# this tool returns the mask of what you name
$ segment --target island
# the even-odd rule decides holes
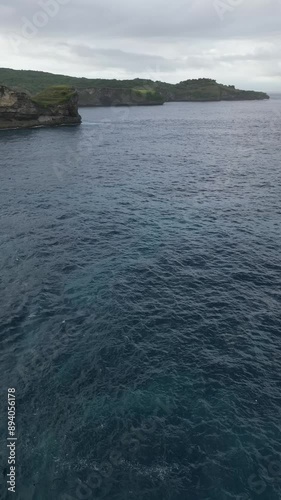
[[[81,78],[55,74],[38,71],[14,70],[7,68],[0,68],[0,85],[9,87],[15,91],[28,93],[33,106],[36,106],[38,116],[35,120],[47,123],[46,120],[55,124],[58,108],[51,110],[46,114],[42,108],[42,103],[47,102],[44,93],[48,87],[56,88],[58,93],[64,92],[63,88],[72,88],[70,114],[65,108],[60,111],[57,119],[59,123],[66,124],[80,119],[76,107],[78,98],[78,106],[83,107],[118,106],[147,106],[162,105],[167,102],[189,102],[266,100],[270,97],[264,92],[236,89],[234,85],[219,84],[216,80],[208,78],[190,79],[174,84],[138,78],[130,80],[102,79],[95,79]],[[60,104],[60,98],[65,96],[58,94],[59,98],[55,105]],[[67,96],[70,90],[65,90]],[[47,100],[49,105],[54,104]]]
[[[81,122],[81,117],[78,111],[78,94],[75,89],[64,85],[51,87],[44,90],[33,97],[22,91],[13,89],[0,84],[0,130],[41,127],[79,125]]]

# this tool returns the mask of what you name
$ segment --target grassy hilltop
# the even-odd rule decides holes
[[[40,92],[32,97],[32,101],[38,105],[44,107],[62,105],[69,101],[75,94],[74,88],[69,87],[65,85],[59,85],[50,87]]]

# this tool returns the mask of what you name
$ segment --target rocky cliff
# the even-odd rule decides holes
[[[204,78],[200,79],[190,80],[183,81],[175,85],[169,85],[159,82],[157,84],[166,102],[181,102],[188,101],[186,102],[207,101],[227,101],[250,100],[260,100],[269,99],[269,97],[266,93],[262,92],[241,90],[237,89],[232,85],[227,86],[219,83],[211,79]]]
[[[78,89],[79,99],[79,106],[137,106],[160,105],[164,105],[164,98],[158,91],[147,89],[143,89],[115,88],[90,88],[86,89]]]
[[[0,86],[0,129],[9,129],[26,128],[51,126],[74,125],[81,123],[81,118],[78,112],[78,95],[75,90],[65,86],[52,87],[32,98],[23,92],[10,89],[5,86]]]
[[[214,80],[208,79],[199,79],[197,80],[188,80],[175,85],[158,82],[152,82],[143,89],[139,88],[132,89],[128,88],[102,88],[96,87],[84,89],[77,89],[79,97],[79,106],[133,106],[156,105],[163,104],[166,102],[182,102],[211,101],[261,100],[270,98],[265,92],[247,91],[237,89],[233,86],[226,86],[218,83]]]

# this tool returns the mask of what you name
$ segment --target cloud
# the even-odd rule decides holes
[[[171,71],[171,72],[176,70],[178,66],[178,62],[172,59],[168,59],[161,56],[156,56],[147,54],[128,52],[117,49],[99,49],[86,46],[80,45],[72,48],[72,52],[80,58],[87,59],[88,63],[97,68],[105,68],[103,67],[121,69],[127,71],[143,73],[148,73],[150,70],[162,72]]]
[[[278,62],[281,46],[280,16],[281,12],[281,0],[172,0],[143,0],[139,3],[128,0],[12,0],[0,0],[0,47],[3,65],[17,68],[40,69],[77,75],[125,78],[141,75],[175,82],[190,77],[210,76],[226,83],[258,88],[281,85],[278,79]],[[225,9],[219,11],[218,6],[225,5]],[[33,36],[25,38],[28,33]]]
[[[60,6],[59,12],[44,31],[61,37],[71,34],[75,36],[88,35],[133,38],[177,38],[181,37],[190,38],[221,38],[263,36],[273,32],[280,32],[281,1],[277,0],[244,0],[236,1],[236,8],[234,0],[172,0],[143,0],[139,2],[133,2],[129,0],[13,0],[13,13],[8,11],[1,16],[0,26],[12,28],[20,27],[23,17],[31,20],[38,11],[56,1]],[[216,6],[218,1],[228,7],[221,20]],[[11,0],[3,0],[0,5],[9,7]]]

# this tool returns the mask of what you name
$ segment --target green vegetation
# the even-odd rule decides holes
[[[214,101],[220,100],[221,95],[220,86],[215,80],[203,78],[194,80],[194,79],[183,81],[176,85],[175,84],[176,97],[180,100],[181,97],[188,97],[192,100],[197,101]]]
[[[75,93],[74,89],[65,85],[61,85],[59,86],[53,86],[46,89],[36,95],[32,99],[32,101],[39,105],[43,107],[54,106],[66,103]]]
[[[182,96],[184,100],[188,100],[216,101],[220,100],[267,99],[268,97],[265,92],[247,91],[236,89],[234,85],[225,85],[217,83],[214,79],[201,78],[203,79],[189,80],[183,81],[173,87],[175,87],[175,99],[180,101]]]
[[[142,96],[147,94],[151,92],[150,90],[144,89],[134,89],[134,91],[137,95],[141,95]]]
[[[184,81],[181,82],[176,85],[178,87],[187,87],[192,88],[200,86],[216,86],[217,84],[217,82],[215,80],[206,78],[202,78],[198,79],[191,79]]]
[[[0,84],[5,85],[11,88],[22,89],[34,95],[51,86],[67,85],[79,89],[85,89],[93,87],[100,88],[113,88],[118,89],[122,88],[135,89],[149,88],[153,89],[155,85],[154,81],[141,79],[129,80],[115,80],[95,79],[79,78],[37,71],[21,70],[15,70],[4,68],[0,68]]]
[[[221,99],[221,85],[214,80],[210,79],[203,78],[196,80],[189,80],[181,82],[176,85],[176,92],[178,99],[182,96],[189,96],[190,100],[199,101],[217,101]]]
[[[133,89],[133,91],[136,96],[143,97],[148,101],[163,101],[163,96],[158,90],[142,89]]]
[[[76,88],[78,90],[91,88],[116,89],[129,89],[134,92],[139,92],[139,96],[145,96],[147,101],[207,101],[214,100],[263,99],[269,98],[264,92],[246,91],[236,90],[234,86],[227,86],[218,83],[214,80],[206,78],[186,80],[175,85],[163,82],[146,79],[122,80],[89,79],[85,78],[79,78],[36,71],[15,70],[4,68],[0,69],[0,84],[19,90],[24,90],[32,95],[39,94],[34,99],[49,104],[53,97],[47,96],[40,93],[50,86],[68,86]]]

